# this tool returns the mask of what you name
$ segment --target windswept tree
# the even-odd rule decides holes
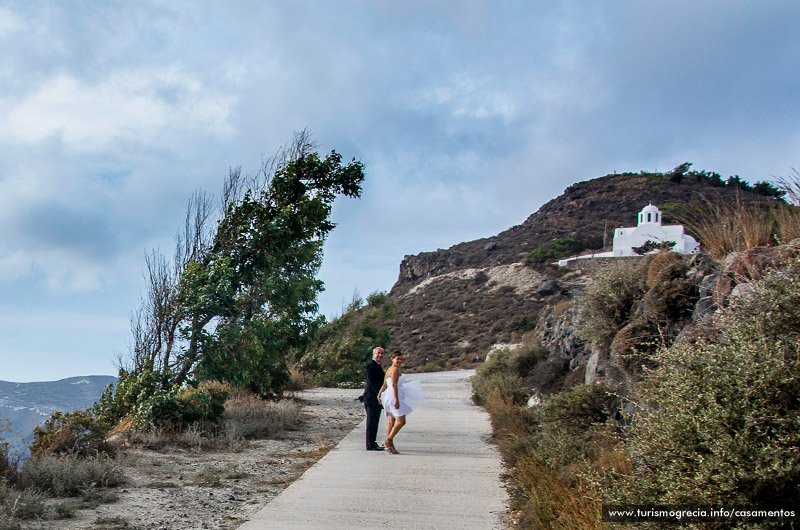
[[[245,179],[238,168],[229,172],[216,213],[209,196],[197,193],[191,200],[172,264],[157,251],[146,255],[147,292],[131,318],[132,344],[129,358],[120,374],[131,379],[150,372],[149,385],[170,389],[193,380],[218,379],[265,395],[276,390],[287,380],[286,354],[294,348],[302,348],[308,332],[320,325],[317,300],[324,284],[316,277],[322,260],[323,243],[335,225],[330,219],[333,202],[339,196],[359,198],[364,177],[363,164],[355,159],[345,165],[335,150],[323,158],[314,148],[306,131],[297,134],[292,144],[264,163],[259,174]]]

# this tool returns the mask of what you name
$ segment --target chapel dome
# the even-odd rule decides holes
[[[659,209],[654,205],[650,203],[642,209],[639,214],[639,218],[638,225],[647,224],[661,224],[661,213]]]

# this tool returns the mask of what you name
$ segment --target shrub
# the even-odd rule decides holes
[[[87,410],[64,413],[56,412],[40,427],[34,428],[34,438],[30,445],[31,454],[35,456],[47,454],[73,454],[81,456],[87,456],[113,452],[112,448],[104,442],[107,431],[105,426],[95,418],[91,411]]]
[[[57,497],[74,497],[82,495],[84,491],[94,487],[114,487],[123,483],[124,477],[121,467],[113,460],[106,458],[80,458],[75,455],[45,455],[40,457],[32,457],[26,460],[23,466],[21,474],[21,482],[26,488],[46,492]]]
[[[613,401],[607,388],[603,384],[577,385],[568,391],[550,396],[543,400],[541,404],[530,411],[530,418],[534,449],[532,453],[538,462],[552,469],[566,468],[580,462],[597,460],[605,451],[605,444],[599,442],[610,435],[605,425],[610,416],[610,406]],[[562,481],[566,478],[562,473]]]
[[[511,508],[519,515],[518,529],[552,528],[557,529],[602,529],[600,504],[593,492],[587,491],[577,471],[585,467],[582,461],[595,459],[601,462],[620,444],[610,429],[603,423],[608,417],[609,397],[604,387],[598,385],[580,386],[567,393],[546,398],[539,406],[529,409],[522,407],[508,388],[520,381],[518,373],[538,369],[543,354],[540,347],[533,345],[525,351],[509,352],[504,355],[493,355],[487,363],[488,368],[473,379],[476,395],[482,396],[490,415],[497,443],[509,468]]]
[[[800,497],[800,373],[797,369],[800,332],[800,262],[793,262],[784,272],[775,272],[756,284],[755,292],[746,303],[736,300],[720,321],[720,338],[713,342],[708,338],[658,351],[659,368],[650,373],[636,397],[642,412],[634,418],[628,443],[637,460],[634,472],[606,493],[606,497],[617,502],[669,504],[790,505]]]
[[[9,489],[5,484],[0,484],[0,529],[16,529],[20,527],[17,521],[41,518],[44,515],[46,508],[43,495],[39,492],[35,490],[24,490],[22,491]]]
[[[590,237],[581,239],[563,238],[552,239],[529,253],[525,260],[531,263],[543,263],[557,259],[566,256],[576,254],[587,249],[597,249],[601,248],[603,242],[602,237]]]
[[[310,384],[322,386],[358,386],[363,384],[364,366],[375,346],[389,347],[390,339],[388,329],[381,324],[381,319],[391,318],[396,310],[396,304],[386,302],[386,293],[374,293],[369,297],[370,305],[363,307],[351,304],[347,312],[318,330],[309,346],[299,359],[298,367],[307,377]]]
[[[628,322],[637,304],[645,292],[645,277],[649,261],[645,259],[635,265],[628,263],[616,263],[599,270],[592,284],[587,287],[580,301],[580,311],[584,314],[577,335],[588,342],[593,341],[603,345],[609,345],[617,332]]]
[[[105,389],[101,397],[95,404],[92,411],[99,422],[109,430],[125,417],[134,413],[141,400],[154,394],[156,390],[170,388],[167,374],[160,374],[147,370],[134,374],[121,368],[116,385],[109,384]]]
[[[228,394],[224,386],[210,385],[205,387],[167,390],[157,389],[149,396],[143,399],[136,409],[136,422],[135,426],[139,431],[151,428],[160,428],[177,431],[182,431],[191,426],[210,431],[214,430],[225,410],[224,404]]]
[[[301,419],[301,406],[293,400],[288,400],[277,402],[269,402],[253,397],[239,401],[228,403],[223,418],[224,429],[226,433],[233,434],[247,438],[254,438],[272,435],[278,432],[295,427]]]
[[[9,443],[4,440],[5,433],[11,433],[10,424],[9,420],[5,419],[0,419],[0,481],[5,478],[10,478],[17,473],[18,459],[11,456]]]

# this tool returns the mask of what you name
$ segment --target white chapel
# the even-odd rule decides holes
[[[685,234],[683,225],[662,225],[662,213],[656,206],[649,204],[641,210],[638,216],[638,223],[636,227],[618,228],[614,231],[612,251],[592,254],[561,260],[557,263],[563,267],[570,261],[574,259],[609,257],[620,257],[637,256],[633,248],[642,246],[649,241],[660,243],[670,241],[675,244],[671,250],[684,254],[695,253],[699,251],[699,244],[692,236]]]
[[[675,243],[673,251],[685,254],[694,253],[699,250],[699,244],[692,236],[685,234],[683,225],[662,225],[662,214],[656,206],[650,204],[641,210],[638,216],[638,225],[634,227],[616,229],[614,233],[612,255],[616,257],[631,256],[636,255],[632,249],[644,245],[648,240],[658,243],[670,241]]]

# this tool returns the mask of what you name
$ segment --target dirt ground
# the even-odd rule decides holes
[[[127,480],[121,487],[111,489],[109,493],[118,495],[118,501],[90,509],[76,510],[73,518],[27,523],[34,529],[148,530],[153,529],[235,529],[269,502],[346,436],[364,417],[363,405],[356,399],[362,390],[317,388],[297,392],[295,397],[303,406],[303,420],[298,428],[283,433],[273,439],[249,441],[235,451],[214,451],[168,447],[160,450],[128,449],[121,458]]]

